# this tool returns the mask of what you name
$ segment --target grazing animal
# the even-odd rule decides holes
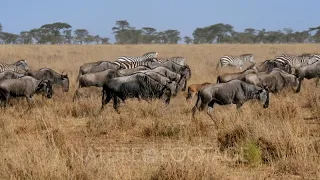
[[[7,70],[9,71],[4,71],[0,73],[0,81],[6,79],[15,79],[20,78],[26,75],[19,73],[13,71]]]
[[[192,117],[195,117],[196,110],[202,111],[204,108],[208,107],[207,113],[214,122],[216,123],[211,113],[214,107],[214,104],[225,105],[232,104],[236,104],[238,110],[247,100],[253,99],[258,99],[264,103],[264,108],[268,108],[269,104],[269,94],[268,90],[239,80],[233,80],[226,83],[212,84],[205,87],[201,89],[198,93],[198,97],[195,105],[192,109]]]
[[[63,72],[60,74],[53,70],[54,69],[48,68],[42,68],[37,71],[34,72],[30,71],[27,72],[27,75],[31,76],[39,80],[50,80],[53,84],[54,85],[58,85],[62,87],[63,92],[68,92],[69,90],[69,78],[67,73],[63,73]]]
[[[303,54],[299,55],[293,54],[283,54],[276,56],[275,61],[277,61],[283,63],[287,63],[292,67],[296,69],[297,68],[301,66],[309,65],[314,63],[318,61],[320,61],[320,57],[316,55],[310,54]]]
[[[302,81],[303,83],[304,78],[309,79],[317,78],[317,82],[316,84],[319,88],[320,84],[320,61],[313,64],[308,65],[297,68],[295,72],[295,75],[298,79],[299,83],[297,88],[296,93],[299,93],[301,89]]]
[[[222,56],[218,62],[216,68],[217,71],[220,68],[227,66],[236,67],[240,68],[240,70],[242,70],[242,66],[244,66],[248,61],[253,64],[255,64],[254,58],[253,54],[243,54],[239,56]]]
[[[28,66],[27,61],[26,59],[21,59],[23,60],[20,60],[12,64],[8,64],[3,62],[0,62],[0,72],[7,71],[9,70],[12,71],[20,73],[25,73],[29,70]]]
[[[30,109],[33,101],[32,96],[36,93],[40,93],[42,92],[46,94],[47,98],[52,98],[53,91],[52,89],[52,85],[51,81],[47,80],[37,80],[37,79],[30,76],[25,76],[18,79],[7,79],[0,82],[0,94],[1,102],[5,104],[3,105],[6,106],[7,105],[10,97],[26,97]]]
[[[81,66],[80,67],[78,76],[77,81],[78,81],[80,76],[84,74],[91,73],[93,73],[103,71],[108,69],[112,69],[116,70],[120,69],[120,66],[114,62],[106,61],[99,61],[97,62],[93,62],[84,64]]]
[[[186,99],[188,103],[189,102],[191,103],[192,98],[196,95],[197,95],[198,92],[201,88],[206,87],[206,86],[212,84],[208,82],[200,84],[193,84],[188,86],[188,91]]]
[[[141,56],[137,57],[124,56],[118,57],[119,58],[115,61],[117,62],[136,62],[143,61],[147,59],[157,58],[158,52],[149,52]]]
[[[149,76],[141,73],[137,73],[130,76],[118,77],[111,79],[103,85],[102,104],[102,109],[113,97],[113,105],[114,109],[118,112],[119,105],[119,97],[124,103],[127,98],[135,98],[147,100],[150,99],[157,99],[164,98],[165,103],[170,104],[171,92],[169,87],[163,85]]]
[[[294,87],[298,85],[298,80],[295,76],[275,67],[270,73],[263,72],[261,73],[253,73],[245,75],[241,80],[250,84],[252,84],[261,87],[267,86],[270,92],[275,93],[276,93],[287,87]]]
[[[246,74],[255,73],[257,72],[257,70],[252,68],[256,65],[254,64],[253,64],[248,67],[248,68],[241,72],[230,73],[226,73],[222,75],[219,75],[217,78],[217,83],[225,83],[232,80],[238,79],[242,79]]]
[[[79,94],[79,90],[80,88],[93,86],[98,87],[102,87],[104,83],[108,81],[110,79],[116,77],[124,76],[116,70],[112,69],[109,69],[104,71],[93,73],[88,73],[80,76],[79,79],[79,84],[78,88],[75,92],[74,95],[73,100],[74,102],[77,96],[78,98]]]
[[[278,68],[283,70],[291,74],[292,72],[290,64],[289,64],[285,62],[283,63],[279,61],[271,60],[265,60],[265,61],[260,64],[260,65],[252,67],[254,68],[259,72],[265,72],[270,73],[274,68]]]
[[[131,75],[139,71],[149,70],[151,69],[145,66],[138,66],[138,67],[130,69],[119,69],[118,72],[124,75]]]

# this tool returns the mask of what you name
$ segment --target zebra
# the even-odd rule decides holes
[[[155,60],[159,62],[159,63],[163,63],[167,61],[171,61],[182,66],[186,65],[186,58],[182,57],[172,57],[168,58],[152,58]]]
[[[242,70],[242,66],[248,61],[253,64],[255,64],[254,58],[253,54],[243,54],[239,56],[232,56],[228,55],[226,56],[222,56],[218,62],[217,66],[216,67],[216,71],[219,67],[223,68],[222,67],[228,66],[241,68],[239,69]]]
[[[125,56],[117,57],[119,58],[115,61],[118,62],[135,62],[142,61],[147,59],[156,58],[158,54],[158,52],[149,52],[143,55],[138,57]]]
[[[27,63],[27,59],[22,59],[12,64],[8,64],[3,62],[0,62],[0,73],[6,71],[12,71],[20,73],[25,73],[29,71],[29,69]]]
[[[320,55],[314,54],[309,54],[305,53],[305,54],[298,55],[294,54],[282,54],[275,57],[275,61],[280,62],[286,64],[286,63],[288,64],[295,69],[301,66],[303,66],[315,63],[315,62],[320,61]]]
[[[151,67],[155,67],[159,65],[160,63],[154,59],[152,58],[150,59],[148,59],[140,61],[116,61],[113,63],[117,65],[121,68],[119,69],[130,69],[135,68],[141,66]]]

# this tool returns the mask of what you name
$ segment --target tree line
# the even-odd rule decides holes
[[[181,39],[187,44],[202,44],[225,43],[252,44],[257,43],[320,43],[320,26],[316,27],[310,27],[309,29],[301,31],[295,31],[291,28],[286,28],[276,31],[268,31],[265,29],[260,30],[252,28],[247,28],[242,32],[235,31],[233,25],[220,23],[204,27],[199,27],[195,29],[192,35],[194,37],[185,36],[182,38],[179,30],[171,29],[160,31],[152,27],[143,27],[140,29],[131,26],[127,20],[118,20],[112,29],[115,39],[115,44],[177,44]],[[90,34],[88,30],[84,29],[78,29],[72,30],[72,26],[70,24],[61,22],[54,22],[56,23],[42,25],[40,28],[35,28],[28,31],[23,31],[18,34],[7,32],[2,32],[3,27],[0,22],[0,43],[3,44],[109,44],[111,40],[107,37],[102,37]]]

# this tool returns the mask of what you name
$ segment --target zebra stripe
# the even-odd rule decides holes
[[[29,67],[28,69],[27,60],[25,59],[21,59],[23,60],[20,60],[12,64],[8,64],[3,62],[0,62],[0,73],[6,71],[12,71],[20,73],[23,72],[23,73],[28,71]]]
[[[159,62],[159,63],[163,63],[169,61],[171,61],[182,66],[186,65],[186,59],[183,57],[173,57],[169,58],[155,58],[153,59]]]
[[[119,58],[115,61],[118,62],[137,62],[142,61],[147,59],[156,58],[158,54],[157,52],[149,52],[143,55],[138,57],[125,56],[117,57]]]
[[[300,67],[301,66],[312,64],[318,61],[320,61],[320,55],[308,54],[303,54],[299,55],[293,54],[284,54],[276,56],[275,61],[277,61],[283,63],[288,63],[291,67],[296,68]]]
[[[120,69],[130,69],[135,68],[141,66],[145,66],[149,67],[150,66],[154,66],[160,63],[158,63],[158,62],[153,59],[148,59],[146,60],[138,61],[134,62],[124,61],[117,61],[113,63],[118,64],[116,65],[120,66]]]
[[[249,62],[253,64],[255,63],[254,59],[253,54],[243,54],[239,56],[232,56],[228,55],[226,56],[222,56],[219,61],[216,69],[218,69],[219,66],[223,67],[228,66],[235,67],[239,67],[241,69],[244,64],[249,61]]]

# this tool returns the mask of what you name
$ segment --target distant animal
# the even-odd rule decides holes
[[[253,69],[256,69],[258,73],[259,72],[267,72],[267,73],[271,72],[274,68],[278,68],[287,72],[291,74],[292,72],[290,64],[286,62],[282,62],[273,60],[266,60],[260,64],[253,67]]]
[[[78,88],[75,92],[73,98],[73,102],[79,95],[79,90],[80,88],[93,86],[98,87],[102,87],[104,83],[105,83],[110,79],[116,77],[125,76],[116,70],[112,69],[106,69],[108,70],[93,73],[89,73],[81,75],[79,78],[79,84]]]
[[[118,72],[124,75],[131,75],[139,71],[148,70],[149,70],[151,69],[145,66],[138,66],[138,67],[130,69],[119,69]]]
[[[223,56],[220,58],[217,64],[216,69],[217,70],[226,66],[234,67],[238,67],[241,71],[243,66],[248,62],[255,64],[254,58],[253,54],[243,54],[239,56],[230,56],[232,55]]]
[[[143,61],[147,59],[156,58],[158,54],[158,52],[149,52],[141,56],[136,57],[128,56],[122,56],[117,58],[116,62],[136,62]]]
[[[32,97],[35,93],[40,93],[42,92],[46,94],[47,98],[52,98],[53,93],[51,81],[47,80],[37,80],[37,79],[30,76],[25,76],[18,79],[7,79],[0,82],[0,98],[2,104],[5,108],[8,103],[10,97],[26,97],[27,101],[29,105],[29,108],[31,108],[33,102]]]
[[[197,95],[198,92],[201,88],[206,87],[206,86],[212,84],[208,82],[204,82],[206,83],[198,84],[192,84],[188,86],[188,91],[186,99],[188,103],[189,102],[191,103],[192,98],[196,95]]]
[[[218,76],[217,79],[217,83],[225,83],[232,80],[238,79],[242,79],[242,76],[243,78],[246,74],[255,73],[258,71],[255,69],[254,68],[255,64],[253,64],[251,65],[243,71],[242,72],[226,73]]]
[[[78,81],[80,76],[84,74],[91,73],[93,73],[103,71],[108,69],[112,69],[116,70],[120,69],[120,66],[117,64],[113,62],[107,61],[100,61],[96,62],[86,63],[81,66],[80,65],[79,71],[78,78],[77,76],[77,81]]]
[[[67,73],[62,72],[61,74],[57,72],[50,68],[42,68],[37,71],[28,71],[27,74],[28,75],[33,77],[39,80],[49,80],[54,84],[52,85],[57,85],[62,87],[63,92],[68,92],[69,90],[69,78]]]
[[[24,74],[18,73],[13,71],[7,70],[8,71],[4,71],[0,73],[0,81],[4,80],[5,79],[15,79],[20,78],[26,75]]]
[[[296,69],[297,68],[301,66],[309,65],[314,63],[318,61],[320,61],[320,56],[312,54],[305,53],[305,54],[298,55],[294,54],[282,54],[275,57],[275,61],[277,61],[283,63],[288,63],[291,67]]]
[[[238,110],[247,100],[253,99],[258,99],[264,103],[263,107],[268,109],[269,103],[269,94],[268,90],[239,80],[233,80],[226,83],[212,84],[205,87],[201,89],[198,93],[197,101],[195,105],[192,109],[192,117],[194,118],[197,110],[201,111],[208,107],[207,113],[216,125],[216,122],[213,117],[211,113],[214,107],[214,104],[225,105],[232,104],[236,104]]]
[[[320,61],[318,62],[316,62],[316,63],[304,66],[302,66],[296,69],[295,74],[295,75],[298,79],[299,83],[297,88],[296,93],[298,93],[300,92],[302,83],[305,78],[308,79],[318,78],[317,79],[317,81],[316,86],[320,87]]]
[[[246,74],[241,80],[250,84],[252,84],[261,87],[267,86],[270,92],[275,93],[280,92],[282,89],[290,87],[294,87],[298,85],[298,79],[292,74],[290,74],[280,69],[276,68],[275,68],[269,73],[264,72],[260,73],[256,73]]]
[[[12,71],[20,73],[25,73],[29,70],[27,62],[27,59],[21,59],[23,60],[19,60],[12,64],[8,64],[3,62],[0,62],[0,72],[7,71]]]
[[[152,99],[157,99],[164,98],[165,103],[168,104],[170,103],[171,95],[171,91],[169,87],[163,85],[149,76],[141,73],[137,73],[129,76],[118,77],[111,79],[103,85],[102,104],[102,109],[113,97],[113,106],[115,110],[119,113],[118,109],[120,104],[119,97],[124,103],[127,98],[135,98],[147,100]]]

